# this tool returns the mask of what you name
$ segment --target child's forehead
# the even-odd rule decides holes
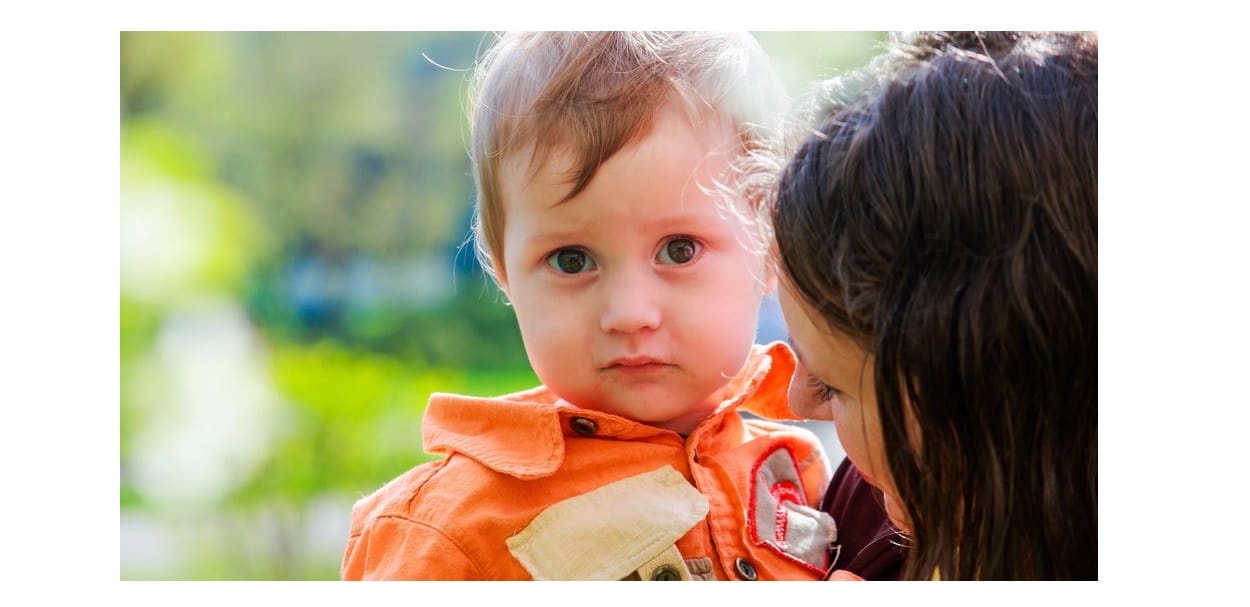
[[[501,172],[512,179],[504,179],[504,185],[513,188],[530,188],[536,185],[545,186],[572,185],[580,168],[580,157],[573,145],[554,140],[531,143],[503,157],[500,163]]]
[[[546,158],[538,160],[527,157],[519,157],[508,162],[502,181],[502,198],[508,217],[523,213],[537,213],[552,217],[566,217],[589,205],[605,211],[603,204],[587,204],[591,200],[608,200],[614,203],[606,208],[618,208],[635,222],[644,210],[649,216],[662,215],[674,219],[705,214],[716,209],[722,201],[707,171],[652,171],[639,167],[634,150],[626,149],[617,154],[616,162],[603,164],[586,187],[575,193],[573,189],[580,168],[577,159],[568,151],[553,150]],[[635,200],[639,203],[636,208],[630,203]],[[552,211],[566,211],[552,215]]]
[[[560,192],[551,203],[559,204],[571,196],[580,174],[592,163],[596,175],[605,164],[636,153],[675,155],[691,150],[691,141],[698,141],[700,155],[729,159],[744,151],[733,124],[721,116],[709,113],[698,115],[687,112],[675,103],[668,103],[633,137],[619,149],[604,157],[599,156],[578,141],[594,140],[587,136],[580,137],[566,129],[549,133],[514,149],[499,160],[499,181],[505,202],[523,191],[543,190],[549,193]],[[639,170],[638,179],[648,179],[649,175]],[[727,175],[715,175],[716,179],[726,179]]]

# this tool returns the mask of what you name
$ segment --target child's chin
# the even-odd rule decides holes
[[[658,419],[648,422],[649,424],[679,433],[685,435],[693,431],[700,423],[714,412],[715,408],[705,407],[696,407],[688,412],[664,419]]]

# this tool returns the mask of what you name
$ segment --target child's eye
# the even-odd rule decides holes
[[[596,268],[594,260],[582,250],[573,248],[564,248],[553,253],[546,260],[549,266],[564,274],[577,274],[592,270]]]
[[[820,402],[826,402],[831,400],[836,397],[841,395],[841,391],[825,383],[813,375],[809,374],[807,380],[808,385],[814,390]]]
[[[694,239],[686,237],[675,237],[666,242],[658,254],[658,261],[665,264],[672,264],[679,265],[687,263],[691,261],[702,247]]]

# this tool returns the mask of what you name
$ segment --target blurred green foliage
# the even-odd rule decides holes
[[[236,32],[122,32],[121,37],[121,435],[122,579],[335,579],[353,501],[430,457],[421,451],[420,420],[431,392],[495,395],[535,386],[510,308],[477,266],[467,239],[473,192],[466,150],[465,85],[474,61],[493,36],[483,32]],[[883,36],[877,33],[768,32],[757,34],[795,95],[810,81],[865,62]]]

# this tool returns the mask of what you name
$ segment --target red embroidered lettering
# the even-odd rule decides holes
[[[804,504],[805,500],[800,490],[794,483],[787,481],[781,481],[771,485],[769,491],[775,502],[776,511],[774,537],[778,544],[785,545],[787,531],[788,509],[784,507],[784,503]]]

